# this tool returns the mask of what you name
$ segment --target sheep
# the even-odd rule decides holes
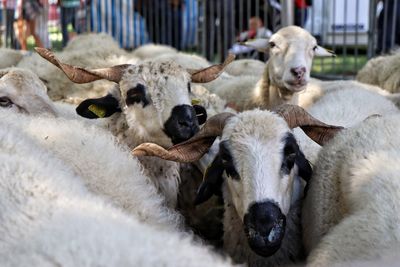
[[[259,60],[249,59],[241,59],[233,62],[226,68],[225,72],[230,75],[235,76],[254,76],[261,77],[263,74],[265,66],[265,63]]]
[[[244,115],[255,111],[242,112],[238,117],[243,116],[237,126],[229,126],[230,122],[223,128],[224,122],[219,122],[223,129],[221,145],[225,139],[224,134],[228,135],[228,148],[220,147],[220,151],[230,151],[231,157],[220,155],[226,162],[222,164],[227,172],[232,172],[232,165],[243,180],[243,187],[257,183],[257,187],[274,189],[274,180],[283,180],[272,175],[267,178],[262,177],[262,182],[258,182],[256,174],[269,175],[262,168],[272,169],[269,164],[280,165],[284,156],[277,157],[282,146],[282,131],[279,126],[279,117],[267,118],[266,113],[257,121]],[[375,92],[359,88],[350,88],[339,90],[332,87],[330,91],[322,96],[309,110],[310,114],[319,120],[323,120],[330,124],[348,127],[357,123],[372,115],[378,114],[382,115],[398,113],[397,109],[389,100]],[[218,189],[220,184],[224,181],[223,189],[225,205],[224,226],[225,230],[224,241],[225,250],[238,262],[248,261],[249,265],[256,266],[266,262],[246,252],[250,250],[242,247],[246,241],[242,229],[243,217],[236,220],[232,219],[232,215],[243,214],[243,211],[237,211],[239,204],[230,198],[250,199],[249,192],[234,183],[230,184],[231,179],[221,180],[214,177],[222,173],[215,169],[215,161],[210,165],[208,173],[213,177],[206,179],[205,185],[199,189],[200,194],[207,194]],[[194,137],[180,145],[174,146],[166,152],[162,149],[158,150],[145,144],[136,148],[133,153],[140,155],[151,155],[173,160],[193,160],[191,153],[204,153],[208,150],[199,148],[203,144]],[[315,163],[317,154],[321,144],[325,143],[324,139],[329,139],[333,135],[329,133],[342,129],[338,127],[318,132],[322,135],[322,141],[312,134],[313,126],[306,123],[307,127],[301,129],[308,135],[304,138],[299,134],[300,130],[294,129],[293,140],[298,140],[298,144],[311,163]],[[271,258],[266,261],[275,264],[281,263],[290,258],[301,259],[301,254],[294,254],[302,250],[298,246],[300,233],[299,226],[299,218],[286,228],[290,233],[286,238],[297,237],[297,241],[292,242],[288,245],[283,237],[281,249]],[[291,206],[292,213],[280,207],[284,215],[290,218],[299,216],[299,204]],[[298,164],[303,163],[303,167],[299,171],[301,177],[308,178],[311,168],[305,167],[308,161],[301,159]],[[290,203],[291,192],[281,188],[279,197],[290,199],[285,202]],[[296,113],[293,119],[286,119],[291,129],[290,123],[299,123],[301,116]],[[260,141],[260,136],[265,136],[272,131],[275,137],[273,141],[268,139]],[[178,153],[189,154],[186,158],[175,157]],[[197,144],[195,152],[185,147]],[[232,233],[243,233],[242,239],[232,235]],[[276,202],[283,206],[282,199],[272,198]],[[210,135],[204,134],[203,136],[210,139],[217,130]],[[242,143],[234,141],[239,137],[243,139]],[[234,131],[229,138],[228,129]],[[206,144],[211,145],[214,138]],[[248,178],[250,174],[256,177]],[[246,204],[243,208],[249,208]],[[290,257],[286,253],[292,253]],[[281,115],[287,112],[280,112]],[[292,179],[289,185],[293,184]],[[266,153],[261,152],[265,149]],[[361,98],[364,102],[360,102]],[[285,106],[281,109],[285,110]],[[304,114],[304,110],[300,114]]]
[[[165,199],[157,191],[150,178],[144,175],[141,164],[137,159],[130,156],[127,149],[119,145],[111,133],[96,126],[86,124],[81,120],[49,117],[44,114],[40,116],[34,116],[17,113],[13,110],[13,103],[11,107],[1,107],[0,114],[1,121],[9,123],[7,127],[13,127],[28,136],[38,144],[50,151],[58,158],[69,164],[76,175],[80,176],[88,189],[92,192],[109,200],[117,206],[136,216],[142,221],[162,228],[183,229],[182,218],[177,213],[164,207]]]
[[[199,133],[192,138],[167,150],[154,144],[143,144],[133,149],[133,154],[144,156],[155,156],[170,160],[181,162],[192,162],[203,156],[208,150],[217,136],[221,136],[218,153],[206,172],[204,180],[198,191],[195,203],[202,203],[214,194],[222,194],[225,208],[223,222],[224,228],[223,245],[224,251],[237,263],[246,263],[250,266],[273,266],[292,263],[303,259],[301,242],[300,215],[302,188],[300,177],[307,181],[311,174],[311,167],[299,147],[290,129],[299,126],[315,141],[323,145],[334,133],[343,129],[324,124],[311,117],[299,107],[286,105],[275,113],[268,111],[255,110],[242,112],[235,116],[230,113],[221,113],[209,119]]]
[[[199,127],[196,112],[204,121],[206,112],[204,108],[200,106],[191,107],[189,98],[190,82],[207,82],[217,78],[222,69],[234,59],[230,56],[224,64],[212,66],[202,70],[191,70],[192,74],[173,62],[147,62],[137,65],[119,65],[109,68],[94,70],[89,70],[62,63],[48,50],[37,48],[39,54],[63,71],[70,80],[79,83],[85,83],[101,79],[106,79],[118,83],[107,95],[101,98],[84,100],[77,108],[78,115],[88,118],[110,117],[107,121],[107,126],[120,142],[132,148],[143,142],[154,142],[162,146],[167,147],[188,139],[198,131]],[[166,196],[168,207],[175,208],[179,182],[179,164],[165,161],[155,158],[144,158],[139,160],[144,167],[145,172],[152,180],[160,192]]]
[[[171,54],[175,54],[178,53],[176,49],[166,45],[152,44],[147,44],[139,47],[135,49],[132,53],[133,56],[138,58],[142,60],[155,58],[156,57],[163,55]]]
[[[376,114],[385,115],[398,113],[398,108],[386,97],[380,93],[382,90],[376,87],[364,85],[354,81],[336,81],[332,82],[321,82],[323,85],[323,90],[319,91],[315,91],[314,98],[312,100],[313,104],[306,105],[306,101],[302,101],[303,92],[299,96],[299,104],[303,107],[307,106],[307,111],[314,117],[324,122],[335,125],[340,125],[346,127],[350,127],[360,122],[369,116]],[[294,132],[300,146],[310,162],[315,164],[320,148],[316,143],[311,141],[300,129],[295,129]],[[305,99],[311,100],[310,96],[309,92],[305,92]]]
[[[155,57],[153,56],[149,59],[146,58],[145,60],[169,61],[174,61],[180,65],[184,68],[189,69],[199,69],[209,67],[211,64],[204,58],[200,56],[193,54],[191,54],[180,52],[176,53],[173,53],[161,54]]]
[[[400,93],[400,80],[398,76],[400,69],[400,49],[391,54],[382,56],[370,59],[364,67],[357,73],[356,80],[365,83],[378,86],[383,89],[391,93]]]
[[[254,78],[250,79],[248,83],[244,82],[241,76],[229,80],[218,88],[211,90],[229,103],[233,103],[239,111],[250,109],[257,107],[265,109],[274,107],[284,103],[297,103],[297,94],[303,90],[309,81],[312,61],[314,55],[332,55],[327,50],[317,45],[316,39],[306,31],[296,26],[289,26],[281,29],[269,38],[269,45],[270,57],[265,66],[263,74],[261,79],[254,83]]]
[[[6,48],[0,48],[0,56],[1,60],[0,65],[0,69],[2,69],[12,67],[17,65],[24,56],[24,52],[17,50]]]
[[[113,87],[113,83],[108,81],[96,81],[90,84],[76,84],[72,82],[61,73],[56,67],[49,65],[36,54],[32,54],[31,56],[24,57],[16,67],[32,70],[45,84],[48,89],[48,94],[52,100],[56,101],[63,100],[72,103],[77,103],[81,99],[92,98],[101,96],[107,93]],[[62,59],[73,64],[84,65],[91,67],[107,67],[107,66],[120,64],[120,62],[129,63],[127,62],[134,63],[138,60],[129,60],[121,56],[111,56],[104,57],[102,51],[93,51],[91,54],[79,52],[69,52],[65,53],[61,52],[59,55]]]
[[[337,263],[346,263],[350,261],[373,261],[392,249],[398,253],[400,246],[400,208],[399,204],[400,198],[400,184],[398,178],[399,169],[398,165],[400,144],[398,137],[400,133],[400,114],[393,114],[384,116],[373,116],[358,124],[338,134],[321,150],[304,204],[303,211],[303,234],[306,247],[311,251],[307,260],[308,266],[331,266]]]
[[[0,248],[0,261],[3,266],[167,266],[231,266],[230,260],[216,255],[208,248],[194,242],[190,235],[174,231],[156,228],[140,222],[136,218],[127,215],[103,199],[95,196],[86,190],[84,183],[69,167],[17,129],[0,120],[0,214]]]

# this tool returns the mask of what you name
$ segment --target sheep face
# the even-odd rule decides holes
[[[244,230],[247,236],[250,247],[258,254],[264,256],[269,256],[275,253],[280,247],[285,231],[286,219],[291,203],[294,178],[300,171],[311,173],[311,168],[305,158],[284,119],[275,114],[265,111],[254,110],[242,113],[228,121],[222,133],[219,154],[216,159],[221,167],[225,172],[225,194],[229,194],[238,215],[243,221]]]
[[[119,111],[124,113],[129,128],[139,133],[142,138],[148,140],[156,140],[159,145],[167,146],[184,141],[190,138],[199,130],[199,126],[195,109],[191,106],[191,102],[189,97],[190,83],[190,74],[184,69],[174,62],[146,62],[139,65],[132,65],[127,68],[124,73],[118,87],[113,90],[110,94],[102,98],[96,99],[88,99],[81,103],[77,109],[78,114],[85,117],[92,118],[102,117],[93,113],[93,105],[99,107],[105,117]],[[199,108],[198,112],[205,111]],[[92,105],[92,109],[88,108]]]
[[[269,48],[270,58],[268,62],[268,73],[272,84],[280,88],[284,88],[295,92],[303,90],[310,78],[310,72],[314,55],[321,50],[325,50],[317,45],[317,41],[311,34],[299,27],[295,26],[290,26],[281,29],[276,33],[272,35],[269,41]]]
[[[128,68],[120,83],[121,100],[120,103],[122,110],[125,114],[129,127],[142,129],[146,132],[148,136],[163,136],[171,138],[172,143],[179,143],[193,136],[199,129],[198,123],[195,110],[191,105],[189,94],[190,75],[182,68],[173,62],[149,62],[145,64],[137,66],[132,66]]]
[[[37,76],[28,70],[16,69],[9,69],[0,74],[2,76],[0,80],[0,108],[6,108],[14,110],[17,112],[25,113],[35,115],[40,114],[44,114],[52,116],[56,116],[55,108],[46,93],[46,88]]]

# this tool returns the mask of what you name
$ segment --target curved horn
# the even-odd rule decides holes
[[[225,61],[221,64],[213,65],[204,69],[197,70],[191,69],[187,69],[187,71],[191,74],[191,78],[192,82],[197,83],[207,83],[219,77],[220,75],[223,71],[225,67],[229,64],[235,59],[235,55],[231,54],[229,54]]]
[[[35,47],[36,52],[41,56],[56,66],[63,71],[70,80],[76,83],[86,83],[102,79],[106,79],[118,83],[121,79],[123,75],[126,68],[130,66],[129,64],[118,65],[109,68],[105,68],[90,70],[85,69],[80,67],[74,66],[60,62],[51,51],[44,48]]]
[[[283,104],[274,109],[274,112],[284,118],[290,128],[300,127],[311,139],[317,143],[322,146],[331,139],[339,132],[346,128],[339,126],[335,126],[326,124],[320,121],[312,116],[306,111],[302,108],[298,106],[286,104]]]
[[[158,145],[151,143],[145,143],[140,145],[133,149],[132,154],[138,156],[156,156],[166,160],[181,162],[193,162],[199,160],[208,150],[214,142],[217,136],[221,135],[226,123],[234,114],[225,112],[218,114],[212,117],[206,122],[201,130],[194,136],[190,139],[186,141],[166,149]]]

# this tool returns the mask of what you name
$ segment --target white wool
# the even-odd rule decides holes
[[[139,220],[158,227],[175,228],[180,228],[179,216],[172,211],[163,206],[164,198],[158,194],[152,182],[143,172],[143,168],[137,159],[132,157],[126,148],[119,146],[116,139],[107,131],[93,125],[89,125],[79,120],[69,120],[62,118],[36,117],[22,115],[14,112],[2,109],[0,113],[1,121],[8,127],[13,127],[29,137],[42,147],[53,153],[55,157],[62,160],[71,167],[73,172],[82,179],[88,189],[96,194],[108,200],[129,213],[136,216]]]
[[[139,222],[135,217],[128,216],[102,199],[88,192],[80,178],[63,162],[15,128],[1,120],[0,135],[0,165],[0,232],[2,237],[0,241],[0,260],[3,266],[161,266],[230,266],[229,262],[212,253],[209,249],[193,242],[190,236],[173,231],[162,230]]]
[[[400,247],[400,205],[400,182],[398,178],[400,154],[399,155],[400,143],[398,137],[400,133],[400,116],[396,114],[379,117],[372,117],[340,133],[322,149],[317,160],[313,176],[303,209],[303,216],[304,240],[307,250],[311,252],[307,260],[309,266],[327,266],[354,261],[373,261],[392,250],[398,251]]]

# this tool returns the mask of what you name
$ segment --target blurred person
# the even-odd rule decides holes
[[[295,18],[294,24],[303,28],[307,20],[308,12],[307,8],[312,5],[312,0],[295,0],[295,9],[294,20]]]
[[[262,20],[258,17],[251,17],[249,20],[248,25],[249,29],[247,31],[243,32],[238,36],[237,41],[243,42],[251,39],[260,38],[267,38],[271,36],[272,32],[263,26],[263,24]]]
[[[6,10],[6,28],[5,45],[8,47],[15,49],[16,47],[16,42],[14,30],[14,25],[16,4],[16,0],[3,0],[3,5]]]
[[[31,34],[34,38],[36,47],[43,47],[43,44],[39,36],[36,31],[36,18],[40,15],[43,10],[43,4],[38,0],[18,0],[15,15],[17,22],[17,28],[18,32],[17,37],[20,44],[22,50],[27,50],[27,39]]]
[[[76,16],[83,1],[84,0],[58,0],[58,5],[60,8],[60,18],[61,22],[62,38],[62,47],[66,46],[69,40],[74,34],[74,33],[78,33],[79,34],[81,32],[78,26],[77,28],[77,18]],[[73,28],[74,32],[70,35],[68,31],[68,25],[71,24]]]

